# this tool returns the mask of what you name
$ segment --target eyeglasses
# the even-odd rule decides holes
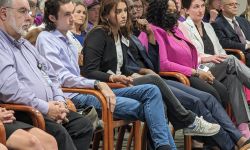
[[[29,15],[30,17],[32,15],[32,11],[28,9],[24,8],[17,8],[7,7],[5,8],[13,9],[17,10],[17,12],[25,16]]]
[[[238,3],[227,3],[229,4],[224,4],[231,7],[235,7],[233,6],[239,7],[241,5]]]
[[[132,5],[134,6],[130,6],[130,10],[134,9],[138,11],[142,10],[143,8],[143,6],[141,5]]]

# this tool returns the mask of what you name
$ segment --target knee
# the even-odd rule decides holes
[[[7,147],[6,147],[2,144],[0,142],[0,150],[8,150]]]
[[[154,93],[156,93],[160,92],[159,88],[155,85],[151,84],[146,84],[145,83],[144,88],[148,90],[147,91]]]
[[[6,143],[8,148],[13,149],[21,149],[28,150],[30,149],[43,150],[43,147],[41,143],[38,138],[31,134],[26,131],[22,130],[23,129],[18,129],[10,136]]]
[[[57,143],[54,137],[47,133],[42,130],[41,130],[37,128],[33,128],[28,131],[28,132],[33,135],[39,138],[40,143],[44,146],[46,150],[50,150],[51,149],[55,150],[59,149],[57,147]]]
[[[57,150],[58,148],[58,146],[55,138],[52,136],[48,134],[45,136],[45,143],[42,144],[45,145],[46,145],[46,149],[51,150]]]
[[[31,134],[28,138],[27,136],[27,146],[31,149],[38,149],[36,150],[40,149],[38,150],[42,149],[41,150],[43,149],[43,147],[41,143],[38,139],[38,138],[32,135]]]

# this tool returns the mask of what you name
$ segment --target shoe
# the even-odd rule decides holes
[[[250,144],[247,144],[245,145],[238,150],[250,150]]]
[[[248,140],[244,142],[244,144],[238,149],[241,150],[250,150],[250,139],[248,139]]]
[[[248,123],[241,123],[238,127],[239,130],[245,138],[249,139],[250,137],[250,132],[249,128]]]
[[[197,136],[210,136],[214,135],[218,133],[220,129],[220,125],[212,123],[210,123],[204,120],[202,116],[200,117],[198,117],[196,116],[194,123],[188,126],[187,128],[183,129],[183,133],[184,135]]]

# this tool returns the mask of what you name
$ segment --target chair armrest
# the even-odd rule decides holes
[[[74,88],[62,88],[63,92],[68,93],[74,93],[85,94],[89,94],[94,96],[97,97],[97,98],[100,102],[102,107],[102,114],[107,114],[112,112],[107,110],[109,110],[107,106],[107,103],[105,98],[100,91],[92,89]],[[107,115],[102,115],[102,118],[103,122],[108,121]],[[73,102],[72,104],[74,105]]]
[[[113,83],[109,82],[107,83],[110,88],[123,88],[128,87],[126,85],[119,83]]]
[[[5,128],[2,122],[0,120],[0,143],[4,144],[5,146],[6,144],[6,135]]]
[[[77,110],[73,102],[69,99],[67,99],[66,102],[68,109],[74,112],[77,112]]]
[[[10,110],[19,111],[25,112],[29,114],[30,115],[34,126],[39,128],[43,130],[45,130],[45,124],[43,116],[39,111],[34,108],[33,108],[29,106],[22,105],[16,104],[0,104],[0,107],[3,107]]]
[[[235,49],[225,49],[225,50],[227,53],[237,55],[240,60],[245,64],[246,64],[246,59],[244,54],[241,50]]]
[[[177,79],[182,83],[186,85],[190,86],[190,81],[189,80],[184,74],[176,72],[159,72],[159,75],[163,77],[167,77],[167,76],[176,78]]]

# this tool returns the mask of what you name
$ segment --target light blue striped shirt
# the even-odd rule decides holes
[[[38,53],[37,49],[26,40],[22,38],[18,40],[14,39],[6,33],[0,29],[0,100],[4,103],[11,103],[22,104],[34,107],[44,114],[47,114],[48,110],[48,101],[56,100],[59,101],[65,101],[62,92],[60,88],[60,84],[56,75],[52,67],[49,62],[45,59]]]
[[[77,49],[74,45],[69,42],[69,39],[60,32],[56,30],[51,32],[45,31],[41,32],[38,37],[36,42],[36,46],[40,54],[46,58],[51,64],[58,75],[60,80],[61,85],[64,87],[87,88],[94,88],[94,84],[95,80],[91,80],[83,77],[80,74],[80,70],[78,64],[78,53]],[[75,96],[76,94],[69,93],[65,93],[65,96],[71,98]]]

